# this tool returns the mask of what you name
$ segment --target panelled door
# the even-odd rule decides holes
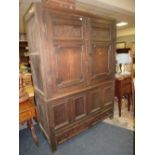
[[[89,54],[89,60],[90,74],[89,72],[90,77],[90,81],[93,82],[101,81],[106,79],[110,79],[114,75],[113,68],[113,64],[114,58],[113,60],[114,54],[113,50],[112,37],[111,28],[111,24],[110,22],[106,22],[101,20],[97,20],[92,18],[93,19],[89,19],[89,40],[90,38],[89,43],[90,47],[88,52]]]
[[[55,72],[56,78],[55,83],[57,90],[65,90],[69,88],[73,88],[81,84],[81,85],[85,83],[86,81],[86,71],[85,73],[86,67],[85,60],[86,56],[85,53],[84,34],[84,26],[85,22],[83,17],[77,16],[64,15],[53,13],[51,16],[52,20],[53,40],[53,44],[55,52]]]

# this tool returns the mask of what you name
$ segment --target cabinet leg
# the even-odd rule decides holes
[[[55,144],[51,144],[51,149],[53,153],[56,152],[57,148],[57,145]]]
[[[27,123],[28,126],[31,131],[32,137],[36,145],[40,144],[38,142],[37,136],[36,136],[33,124],[32,120],[28,120]]]
[[[119,117],[121,117],[121,106],[122,108],[121,98],[119,96],[118,101],[118,107],[119,113]]]
[[[54,152],[57,150],[57,143],[56,138],[53,132],[52,132],[50,136],[50,147],[53,153]]]
[[[113,114],[108,118],[113,119],[114,118],[114,114]]]

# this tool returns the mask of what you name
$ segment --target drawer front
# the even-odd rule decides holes
[[[123,95],[130,94],[132,90],[131,84],[127,84],[125,85],[124,85],[122,89]]]
[[[67,140],[75,136],[86,129],[91,127],[100,121],[104,119],[113,115],[113,109],[111,108],[107,110],[102,113],[100,113],[94,116],[88,117],[88,119],[84,122],[79,122],[74,126],[68,130],[64,132],[57,134],[56,139],[57,137],[57,142],[58,144],[62,143]]]
[[[20,113],[19,118],[20,123],[21,123],[33,118],[34,117],[36,117],[36,112],[35,108],[32,108],[24,112]]]
[[[124,85],[131,84],[131,78],[126,78],[128,79],[124,79],[122,82],[123,87]]]

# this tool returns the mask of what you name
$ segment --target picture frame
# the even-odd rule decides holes
[[[119,49],[126,48],[126,42],[117,42],[116,44],[116,48]]]

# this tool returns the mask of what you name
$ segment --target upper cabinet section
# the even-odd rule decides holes
[[[38,3],[38,4],[32,6],[28,12],[26,16],[27,29],[28,33],[28,38],[31,52],[30,55],[30,59],[32,62],[32,66],[36,72],[34,72],[34,77],[38,77],[38,82],[36,79],[35,85],[40,91],[44,89],[45,94],[47,98],[56,97],[62,94],[67,93],[73,92],[79,89],[84,89],[92,85],[101,84],[99,83],[104,82],[107,80],[111,80],[114,78],[115,64],[115,42],[114,38],[115,32],[114,21],[89,14],[88,13],[75,10],[59,9],[47,7]]]

